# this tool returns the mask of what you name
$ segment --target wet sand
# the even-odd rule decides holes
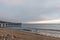
[[[38,34],[34,33],[30,33],[28,32],[15,30],[4,28],[0,28],[0,40],[5,40],[3,39],[10,40],[60,40],[60,38],[48,36]],[[3,36],[8,35],[5,37]]]

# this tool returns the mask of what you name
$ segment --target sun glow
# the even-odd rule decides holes
[[[41,23],[60,23],[60,19],[55,19],[53,20],[49,20],[41,21],[29,22],[25,22],[30,24]]]

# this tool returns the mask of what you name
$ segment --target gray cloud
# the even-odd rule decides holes
[[[41,21],[41,20],[55,19],[55,18],[60,18],[60,6],[56,5],[56,4],[60,4],[60,3],[59,3],[60,1],[59,0],[27,0],[24,2],[24,4],[18,4],[18,5],[16,4],[16,5],[14,4],[14,5],[11,5],[9,4],[8,6],[7,4],[0,4],[0,18],[1,20],[6,20],[6,21],[13,21],[13,22],[28,22],[28,21]],[[14,6],[15,5],[15,6]]]

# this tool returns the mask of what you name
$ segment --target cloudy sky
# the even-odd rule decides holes
[[[0,0],[0,20],[8,21],[15,22],[27,22],[36,21],[49,20],[56,19],[60,19],[60,0]]]

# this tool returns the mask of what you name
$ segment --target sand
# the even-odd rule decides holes
[[[0,40],[5,40],[3,39],[8,40],[60,40],[60,38],[47,36],[34,33],[31,33],[23,31],[15,30],[4,28],[0,28]]]

